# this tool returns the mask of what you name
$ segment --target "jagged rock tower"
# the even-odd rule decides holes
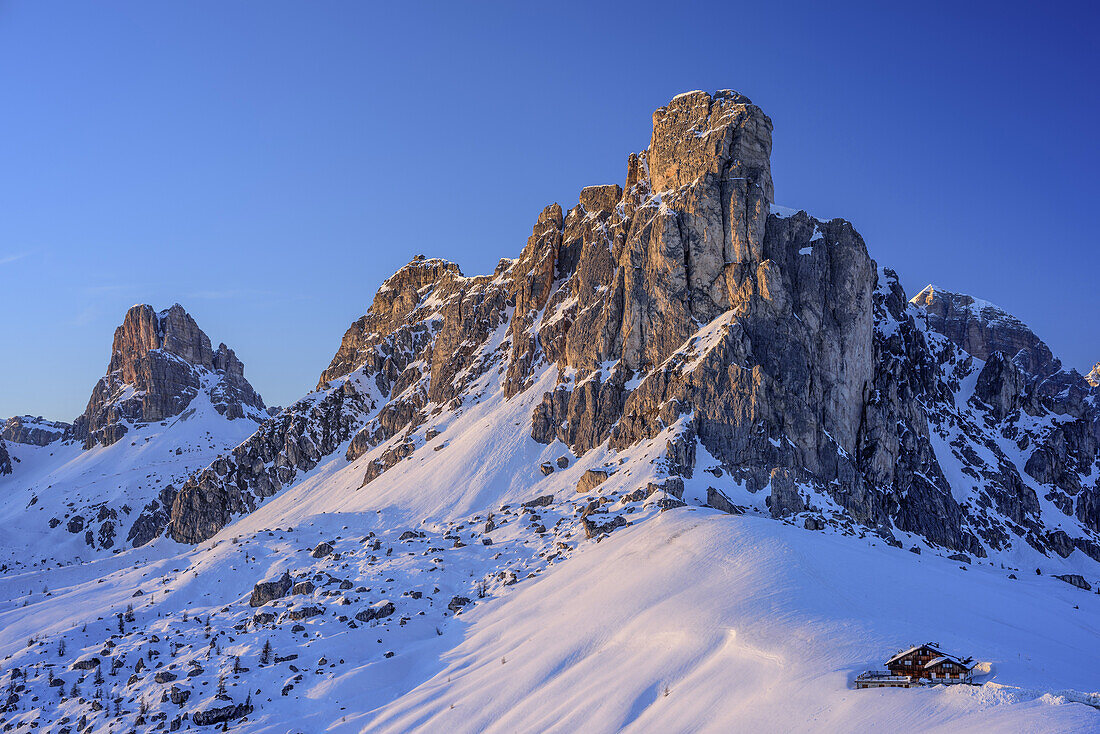
[[[150,305],[134,305],[114,334],[111,359],[106,374],[94,388],[86,409],[73,423],[72,436],[84,442],[86,449],[98,444],[109,445],[119,440],[133,424],[162,421],[181,414],[204,386],[209,389],[211,401],[218,412],[230,419],[245,417],[246,410],[263,411],[264,402],[244,377],[242,363],[224,343],[214,352],[209,339],[183,307],[177,304],[157,313]]]

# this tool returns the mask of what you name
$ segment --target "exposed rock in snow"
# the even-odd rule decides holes
[[[954,293],[929,285],[910,300],[927,312],[929,326],[947,337],[965,351],[980,360],[986,360],[995,352],[999,352],[1009,359],[1017,361],[1022,368],[1034,375],[1044,377],[1060,369],[1061,363],[1053,355],[1048,346],[1021,321],[997,306],[965,294]]]

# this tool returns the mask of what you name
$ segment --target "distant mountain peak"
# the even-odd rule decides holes
[[[1100,362],[1097,362],[1086,376],[1086,380],[1093,386],[1100,386]]]
[[[207,390],[216,409],[230,420],[264,410],[263,400],[244,377],[244,366],[231,349],[222,344],[214,352],[209,338],[179,303],[160,311],[147,304],[139,304],[130,308],[114,334],[111,359],[106,374],[94,388],[85,412],[73,423],[73,436],[84,441],[87,448],[98,444],[109,445],[120,439],[133,424],[161,421],[181,414],[202,388]]]
[[[1025,323],[999,306],[966,294],[949,291],[930,284],[911,299],[911,303],[927,311],[929,327],[943,334],[957,346],[978,359],[988,360],[992,353],[999,352],[1033,375],[1046,376],[1058,371],[1062,365],[1049,348]]]

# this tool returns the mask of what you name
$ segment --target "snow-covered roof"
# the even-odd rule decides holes
[[[896,654],[885,662],[887,665],[905,657],[914,652],[922,648],[927,648],[938,654],[944,654],[932,643],[922,643],[911,647]]]
[[[926,648],[935,654],[935,657],[922,667],[929,668],[946,661],[951,661],[966,669],[972,669],[976,663],[972,662],[972,658],[964,658],[948,653],[943,652],[936,643],[923,643],[911,647],[896,654],[885,662],[887,666],[896,661],[906,657],[912,653],[924,648]]]
[[[926,669],[934,667],[944,662],[951,662],[965,669],[972,669],[976,663],[969,658],[965,660],[961,659],[956,656],[948,654],[944,654],[931,660],[923,666]]]

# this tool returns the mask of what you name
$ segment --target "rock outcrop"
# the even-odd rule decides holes
[[[12,474],[13,469],[11,459],[4,441],[1,437],[0,440],[0,475]]]
[[[231,419],[259,414],[264,408],[263,401],[243,376],[243,365],[223,343],[214,351],[208,338],[182,306],[177,304],[158,313],[149,305],[136,305],[129,310],[114,336],[111,359],[106,374],[95,386],[84,413],[74,421],[71,434],[88,448],[98,444],[109,445],[120,439],[133,424],[161,421],[182,414],[201,389],[208,389],[211,401],[218,412]]]
[[[1095,387],[1100,387],[1100,361],[1094,365],[1092,369],[1085,378],[1089,384]]]

